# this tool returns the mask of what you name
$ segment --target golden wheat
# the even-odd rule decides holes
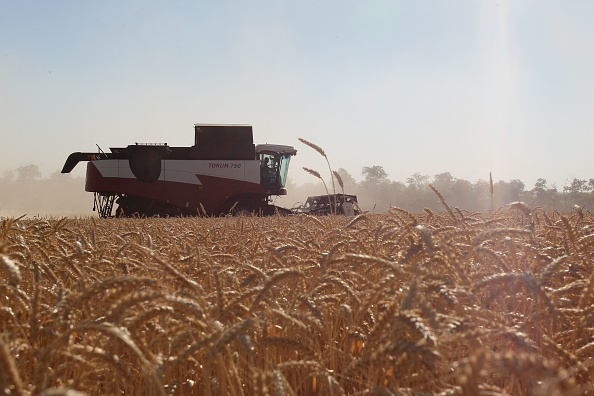
[[[352,219],[338,216],[274,216],[266,218],[123,219],[0,219],[0,387],[10,394],[62,394],[82,392],[89,394],[271,394],[275,395],[318,394],[593,394],[594,274],[593,237],[582,232],[583,227],[594,227],[594,216],[588,211],[546,214],[541,209],[502,211],[467,213],[446,208],[444,212],[426,211],[417,215],[394,207],[386,214],[366,213]]]

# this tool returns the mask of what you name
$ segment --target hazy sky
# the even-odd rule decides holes
[[[472,182],[492,176],[496,180],[522,179],[530,190],[539,176],[561,187],[568,178],[594,178],[594,49],[594,0],[562,0],[308,1],[146,1],[52,1],[0,0],[0,172],[31,163],[38,164],[46,176],[60,169],[69,153],[131,144],[137,142],[161,142],[185,146],[193,144],[193,123],[252,123],[256,142],[292,145],[299,150],[288,176],[299,183],[313,179],[301,169],[304,165],[323,172],[327,167],[320,156],[297,140],[300,136],[326,149],[334,168],[344,167],[359,181],[362,166],[382,165],[391,179],[403,181],[415,172],[430,176],[445,172]]]

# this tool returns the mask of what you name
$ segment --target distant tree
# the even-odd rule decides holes
[[[425,176],[418,172],[417,172],[406,179],[407,186],[406,191],[406,201],[410,211],[421,211],[425,208],[429,208],[431,207],[435,208],[440,204],[438,199],[434,192],[429,187],[429,176]]]
[[[477,204],[477,200],[474,194],[474,189],[472,183],[464,179],[455,179],[454,183],[452,187],[452,194],[453,196],[451,204],[461,209],[468,210],[476,210]]]
[[[521,180],[515,179],[508,182],[500,181],[494,184],[495,206],[498,207],[517,201],[521,201],[525,198],[523,193],[525,185]]]
[[[585,206],[589,203],[591,198],[588,193],[589,189],[589,182],[585,180],[575,178],[563,187],[564,203],[565,204],[563,209],[567,210],[572,208],[575,205],[581,206]]]
[[[522,199],[522,194],[524,190],[525,186],[525,185],[521,180],[517,179],[512,179],[508,184],[508,192],[510,196],[510,200],[513,202],[514,201],[521,201]]]
[[[547,181],[543,178],[539,178],[535,183],[534,187],[531,191],[531,205],[543,205],[546,199],[547,195]]]
[[[470,210],[478,210],[476,211],[489,210],[491,207],[490,181],[480,179],[475,182],[472,187],[472,193],[474,200],[472,207],[467,208]]]
[[[451,186],[454,180],[454,177],[449,173],[451,172],[443,172],[445,173],[436,174],[434,177],[433,183],[434,187],[441,186],[446,187]]]
[[[363,176],[365,181],[382,182],[388,182],[388,175],[385,171],[383,167],[378,165],[370,166],[371,167],[365,166],[363,167],[361,172]]]
[[[364,206],[369,210],[374,210],[380,212],[387,210],[390,204],[394,199],[390,190],[390,181],[387,174],[382,166],[377,165],[373,166],[363,166],[361,173],[364,178],[358,185],[358,192],[357,192],[359,203],[365,202]]]
[[[534,187],[529,193],[531,198],[529,203],[533,206],[541,206],[545,207],[549,209],[559,208],[560,200],[560,196],[555,185],[548,186],[546,179],[540,177],[535,183]]]
[[[14,170],[6,170],[5,172],[4,170],[2,177],[3,181],[10,181],[14,180],[15,174]]]
[[[554,183],[548,187],[547,192],[546,199],[544,203],[544,205],[545,205],[552,209],[554,208],[559,209],[559,208],[561,197],[555,184]]]
[[[587,192],[588,182],[585,180],[574,178],[570,183],[565,185],[563,188],[564,192],[574,196],[584,192]]]
[[[406,179],[406,183],[408,184],[409,188],[412,188],[416,190],[419,190],[427,186],[429,180],[429,176],[427,176],[423,175],[418,172],[417,172],[410,176]]]
[[[547,189],[547,183],[546,179],[542,178],[539,178],[535,183],[534,190],[541,191],[543,191]]]
[[[433,181],[431,185],[439,191],[443,195],[446,200],[450,200],[452,197],[452,190],[454,183],[454,178],[449,172],[445,172],[440,174],[435,175]]]
[[[17,176],[17,180],[32,180],[41,178],[41,173],[38,166],[33,164],[29,164],[31,165],[21,166],[16,169]]]
[[[384,202],[385,207],[388,208],[392,206],[396,206],[402,208],[408,207],[408,199],[407,188],[405,184],[399,181],[389,181],[380,188],[380,192],[385,195],[384,199],[379,201]]]

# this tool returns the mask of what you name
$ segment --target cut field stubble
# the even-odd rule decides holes
[[[594,238],[581,230],[594,227],[594,215],[530,211],[531,227],[526,228],[526,214],[517,210],[455,214],[443,200],[445,212],[410,213],[396,207],[384,214],[362,214],[355,218],[298,216],[173,219],[0,219],[0,389],[9,389],[14,394],[39,394],[56,389],[70,389],[90,394],[309,395],[358,394],[517,395],[592,394],[594,317]]]

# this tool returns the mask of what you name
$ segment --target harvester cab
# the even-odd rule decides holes
[[[285,188],[289,165],[291,157],[296,154],[296,150],[290,146],[264,144],[256,145],[256,155],[260,162],[260,176],[261,184],[267,192],[272,195],[286,195],[286,188]]]

